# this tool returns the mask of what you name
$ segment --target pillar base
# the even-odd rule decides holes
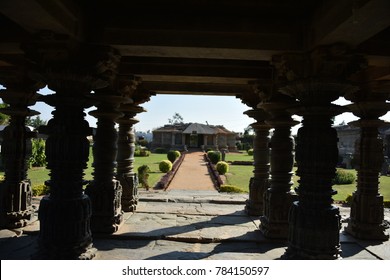
[[[133,174],[123,176],[120,179],[123,191],[122,196],[122,210],[125,212],[133,212],[136,210],[138,203],[138,177],[136,173],[131,173]]]
[[[1,194],[0,195],[2,204],[5,209],[2,209],[0,227],[9,229],[25,227],[27,225],[32,222],[32,218],[34,214],[35,210],[32,206],[32,192],[30,180],[24,180],[16,185],[5,182],[0,185]]]
[[[58,260],[69,259],[92,259],[95,255],[96,250],[92,246],[92,239],[89,222],[91,217],[91,201],[87,195],[83,195],[79,197],[71,199],[53,199],[49,196],[44,197],[41,201],[39,211],[40,228],[39,241],[39,252],[33,257],[37,259],[54,259]]]
[[[94,181],[88,186],[86,190],[86,194],[91,198],[92,204],[92,208],[91,229],[93,233],[98,233],[111,234],[117,231],[122,223],[124,219],[123,214],[120,203],[122,188],[118,180],[114,180],[105,183],[98,186]]]
[[[269,188],[265,195],[265,202],[264,215],[260,217],[261,224],[260,225],[260,230],[265,237],[272,239],[287,239],[288,235],[289,229],[288,217],[290,208],[293,202],[297,200],[297,194],[290,192],[279,193],[281,192],[272,192]]]
[[[384,221],[384,217],[383,196],[379,195],[365,195],[354,191],[352,198],[351,212],[351,216],[348,225],[345,229],[345,231],[356,238],[360,239],[371,240],[388,240],[389,236],[386,232],[386,225]]]
[[[340,248],[339,236],[340,226],[340,219],[339,208],[332,206],[320,210],[306,209],[298,204],[300,202],[294,202],[290,210],[289,221],[290,226],[289,233],[289,246],[282,258],[283,259],[307,259],[328,260],[339,259],[341,251]]]
[[[264,186],[264,183],[260,184],[259,180],[255,179],[257,178],[252,177],[250,180],[249,185],[249,189],[251,194],[250,198],[246,201],[245,212],[250,216],[261,216],[263,213],[263,194],[262,187],[260,190],[260,187]]]

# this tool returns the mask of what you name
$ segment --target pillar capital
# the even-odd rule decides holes
[[[61,35],[50,32],[41,32],[34,37],[22,46],[28,58],[36,63],[37,68],[34,74],[35,78],[47,84],[49,88],[56,92],[61,91],[70,91],[77,86],[79,92],[89,92],[92,90],[102,88],[108,86],[109,82],[109,77],[117,66],[120,59],[119,53],[114,49],[108,47],[92,45],[73,41],[66,36]]]
[[[280,92],[289,95],[298,99],[304,104],[309,106],[315,104],[326,104],[336,100],[339,96],[356,92],[359,88],[351,84],[348,80],[351,75],[360,69],[365,65],[365,61],[363,57],[354,53],[346,45],[340,44],[332,44],[334,45],[320,46],[310,52],[302,53],[288,53],[274,56],[272,62],[275,67],[277,75],[281,85]]]

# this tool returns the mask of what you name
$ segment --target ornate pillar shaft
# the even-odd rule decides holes
[[[141,107],[136,104],[144,102],[149,99],[150,95],[148,94],[142,95],[146,92],[137,91],[135,95],[135,90],[141,80],[135,77],[130,83],[131,90],[125,93],[124,96],[133,98],[134,104],[121,104],[119,109],[124,115],[116,121],[119,125],[118,142],[118,150],[117,161],[118,165],[117,172],[117,176],[121,183],[123,191],[122,196],[122,209],[126,212],[131,212],[135,211],[138,203],[138,179],[137,174],[134,170],[135,135],[133,126],[139,121],[134,118],[136,114],[146,111]]]
[[[0,97],[11,106],[1,109],[1,112],[10,116],[9,125],[3,130],[2,134],[3,140],[1,152],[5,171],[5,179],[0,185],[0,228],[16,228],[26,226],[31,219],[35,209],[32,208],[32,197],[31,182],[27,177],[28,161],[31,154],[31,143],[30,138],[34,137],[35,133],[30,131],[25,125],[26,117],[36,115],[39,113],[28,109],[28,106],[34,104],[37,97],[36,91],[39,86],[26,78],[22,72],[17,72],[13,73],[2,73],[1,77],[6,88],[0,92]]]
[[[254,216],[258,216],[263,214],[263,207],[264,205],[263,200],[264,192],[268,189],[269,170],[270,166],[269,159],[269,132],[270,126],[264,122],[268,115],[261,109],[256,109],[244,112],[258,121],[250,126],[254,127],[255,134],[253,151],[254,163],[254,176],[250,179],[249,188],[249,198],[246,204],[246,208],[245,209],[248,214]]]
[[[92,232],[105,233],[112,233],[118,230],[119,226],[123,220],[123,213],[121,205],[122,187],[119,181],[115,176],[115,170],[117,165],[116,160],[118,147],[117,146],[118,134],[115,128],[115,119],[123,115],[116,110],[123,98],[114,94],[116,93],[109,89],[97,90],[94,97],[99,103],[95,111],[90,112],[91,115],[97,118],[97,127],[94,139],[93,151],[94,159],[93,168],[94,166],[93,180],[87,187],[86,192],[91,199],[92,203],[92,211],[91,226]]]
[[[287,85],[278,90],[282,93],[298,99],[300,106],[288,111],[303,116],[302,126],[298,131],[296,151],[297,173],[300,177],[299,186],[296,190],[298,197],[298,201],[294,202],[290,208],[289,219],[288,249],[282,258],[289,259],[338,259],[340,254],[340,243],[339,239],[340,221],[339,209],[332,204],[332,196],[336,193],[332,188],[332,181],[335,175],[337,160],[338,162],[337,132],[332,126],[332,118],[343,112],[343,108],[330,103],[340,96],[358,90],[345,81],[355,67],[359,58],[349,51],[347,47],[341,44],[329,46],[321,46],[309,53],[303,54],[286,54],[274,59],[279,75],[285,77]]]
[[[270,172],[269,187],[265,193],[264,202],[264,212],[260,219],[261,220],[260,229],[265,237],[272,238],[288,238],[288,214],[293,201],[297,199],[295,193],[291,190],[292,182],[294,159],[294,151],[295,147],[294,139],[291,135],[291,127],[299,123],[291,119],[290,114],[284,110],[294,104],[294,99],[290,104],[277,103],[272,102],[260,104],[260,107],[264,109],[274,117],[267,122],[274,130],[270,143],[271,153],[270,159],[271,167]]]
[[[39,253],[34,257],[45,259],[89,259],[94,257],[96,249],[92,248],[92,238],[90,226],[92,211],[91,199],[84,193],[83,187],[87,183],[84,179],[84,170],[87,166],[89,151],[89,143],[87,136],[93,134],[85,117],[84,109],[93,105],[90,92],[108,85],[106,81],[97,78],[97,71],[104,72],[102,60],[86,45],[71,43],[64,37],[49,33],[39,37],[29,45],[24,46],[28,55],[41,67],[40,74],[55,94],[44,96],[42,100],[56,109],[52,112],[53,117],[48,123],[45,133],[49,135],[46,144],[47,167],[50,171],[50,180],[45,182],[50,189],[50,194],[41,200],[39,211],[40,228],[39,239]]]
[[[140,107],[128,104],[130,105],[121,106],[121,109],[124,114],[124,116],[118,119],[119,126],[118,141],[118,147],[117,164],[118,162],[117,175],[123,188],[122,201],[122,207],[124,212],[135,212],[138,201],[138,179],[137,174],[134,170],[135,135],[133,125],[138,122],[134,117],[136,113],[132,110],[144,111]]]
[[[390,104],[386,103],[385,101],[389,91],[389,85],[388,81],[378,81],[373,85],[363,86],[363,91],[348,99],[357,102],[348,106],[354,114],[361,118],[361,119],[350,124],[361,128],[361,136],[357,141],[355,148],[355,157],[358,163],[357,168],[358,175],[356,191],[352,195],[351,211],[350,218],[346,231],[355,237],[361,239],[382,240],[386,240],[390,237],[386,232],[386,226],[384,220],[384,214],[383,197],[379,192],[379,178],[384,158],[384,153],[383,141],[379,135],[378,128],[386,123],[378,118],[386,113],[390,108]],[[384,94],[377,91],[372,92],[373,86],[380,86]]]
[[[46,155],[51,179],[45,182],[50,188],[50,195],[45,197],[41,201],[39,210],[40,228],[39,243],[43,258],[64,259],[87,258],[93,257],[92,246],[92,237],[90,228],[91,208],[90,198],[83,191],[83,186],[87,183],[83,179],[83,171],[87,166],[89,151],[89,142],[86,137],[92,133],[85,119],[84,108],[87,104],[83,102],[83,95],[88,93],[80,90],[82,85],[74,84],[74,88],[62,89],[57,89],[55,95],[44,96],[44,101],[57,109],[52,113],[54,118],[49,121],[47,128],[48,138],[46,142]]]

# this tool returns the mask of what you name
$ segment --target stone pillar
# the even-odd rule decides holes
[[[270,126],[265,121],[269,116],[263,109],[255,109],[246,111],[245,114],[256,120],[256,123],[251,124],[255,132],[254,145],[253,149],[254,153],[254,176],[250,179],[249,186],[249,199],[247,200],[245,209],[249,216],[259,216],[263,214],[263,210],[264,204],[263,199],[264,193],[268,187],[269,170],[270,166],[269,157],[269,132]]]
[[[46,144],[47,167],[50,171],[50,180],[45,182],[50,189],[50,194],[41,200],[39,211],[40,228],[39,239],[39,251],[35,258],[50,259],[90,259],[94,257],[96,249],[92,248],[92,238],[90,226],[92,211],[91,199],[83,192],[83,186],[87,183],[83,178],[89,155],[89,143],[87,136],[93,134],[85,117],[84,109],[93,105],[90,99],[92,90],[107,86],[107,82],[96,78],[99,65],[104,65],[94,55],[90,48],[84,45],[71,43],[61,36],[49,33],[39,37],[29,45],[24,46],[29,57],[36,62],[41,68],[40,74],[55,94],[43,96],[42,100],[56,109],[52,112],[53,118],[49,121],[45,133],[49,135]]]
[[[135,103],[129,104],[121,104],[119,109],[124,115],[116,121],[119,125],[118,142],[118,150],[117,161],[118,165],[117,172],[117,176],[121,183],[123,191],[122,196],[122,209],[126,212],[135,212],[138,201],[138,180],[137,173],[134,169],[135,134],[133,126],[139,121],[134,118],[138,113],[145,112],[143,108],[137,105],[137,104],[145,100],[140,101],[139,97],[134,96],[136,89],[140,82],[140,79],[136,78],[132,80],[127,81],[128,85],[128,90],[123,92],[121,96],[131,97]]]
[[[290,111],[303,116],[302,126],[298,131],[296,151],[296,158],[298,169],[296,174],[300,177],[299,186],[296,190],[298,194],[298,201],[293,203],[289,216],[289,226],[288,247],[283,259],[338,259],[340,254],[340,243],[339,239],[340,223],[339,209],[332,204],[332,196],[336,193],[332,188],[332,179],[334,178],[338,159],[337,132],[332,126],[332,118],[344,111],[340,106],[330,104],[341,95],[358,90],[357,88],[349,85],[346,80],[357,59],[353,54],[349,54],[347,48],[342,45],[320,47],[307,54],[289,54],[278,57],[279,61],[274,61],[277,65],[278,74],[287,78],[286,85],[280,89],[280,92],[298,99],[300,107]]]
[[[295,146],[294,139],[291,134],[291,127],[299,123],[291,118],[291,114],[285,110],[294,106],[295,101],[290,98],[278,95],[276,99],[259,104],[259,107],[267,111],[271,116],[270,120],[266,121],[269,126],[274,128],[273,134],[270,143],[271,156],[270,159],[271,167],[270,172],[269,187],[265,193],[264,200],[264,212],[260,219],[261,220],[260,229],[265,237],[270,238],[288,238],[288,214],[293,201],[297,200],[296,194],[291,188],[293,184],[292,180],[294,161],[294,152]]]
[[[13,69],[0,73],[1,83],[7,88],[0,91],[0,96],[9,107],[0,109],[1,112],[10,116],[9,125],[3,130],[2,134],[3,140],[1,152],[5,171],[5,179],[0,184],[0,228],[16,228],[26,226],[33,216],[34,210],[32,207],[32,195],[31,182],[27,177],[28,161],[31,154],[31,142],[30,138],[34,137],[35,133],[30,131],[25,125],[26,117],[39,114],[27,107],[35,103],[37,96],[36,92],[41,86],[37,83],[32,81],[27,78],[27,72],[23,69]]]
[[[346,97],[355,103],[347,106],[360,120],[352,122],[351,125],[360,127],[361,132],[355,148],[355,157],[357,161],[357,169],[358,175],[357,184],[357,188],[352,197],[351,212],[350,219],[346,231],[355,237],[361,239],[382,240],[386,240],[390,237],[386,232],[386,226],[384,220],[384,214],[383,197],[379,191],[379,177],[383,162],[383,141],[378,132],[378,128],[386,123],[378,118],[387,113],[390,109],[390,104],[385,101],[390,90],[389,81],[377,81],[362,86],[362,91],[354,95]]]
[[[106,56],[106,61],[110,61],[107,68],[109,74],[101,76],[109,82],[109,87],[96,90],[93,98],[97,103],[97,110],[90,112],[91,115],[97,118],[97,128],[94,137],[93,153],[94,157],[93,167],[94,167],[93,180],[86,189],[86,193],[90,196],[92,203],[92,209],[91,228],[93,233],[112,233],[117,231],[123,220],[123,213],[121,204],[122,192],[122,187],[119,180],[116,179],[117,156],[118,146],[117,142],[118,138],[118,134],[115,125],[115,120],[123,115],[119,110],[119,105],[133,102],[130,98],[121,96],[121,91],[123,86],[116,82],[116,69],[120,60],[119,54],[113,49],[101,49],[102,55]]]
[[[173,131],[172,133],[171,145],[172,147],[170,148],[174,149],[175,147],[175,134]]]

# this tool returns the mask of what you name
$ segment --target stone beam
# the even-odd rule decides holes
[[[49,1],[35,0],[26,1],[22,0],[2,0],[0,3],[0,13],[16,23],[28,32],[33,33],[43,30],[50,30],[57,33],[64,34],[74,37],[79,36],[81,31],[80,24],[80,12],[77,5],[75,5],[73,1],[65,0],[53,0]]]
[[[194,83],[167,82],[144,82],[143,85],[148,90],[162,94],[183,94],[206,95],[228,95],[235,96],[239,94],[247,93],[251,90],[249,86],[245,85],[223,84]]]
[[[311,48],[317,45],[329,44],[336,42],[342,42],[350,44],[352,46],[357,46],[371,37],[390,26],[390,2],[387,0],[375,0],[357,1],[347,0],[341,1],[339,0],[323,1],[324,4],[317,9],[317,13],[314,14],[309,33],[309,45]]]
[[[108,43],[122,45],[145,46],[151,45],[158,46],[192,47],[207,48],[219,48],[223,49],[227,48],[238,49],[254,49],[277,50],[281,51],[286,50],[300,50],[302,47],[301,34],[295,30],[289,30],[286,32],[266,32],[262,33],[242,31],[232,31],[227,28],[223,32],[206,30],[197,31],[189,30],[177,30],[175,26],[175,30],[163,29],[137,29],[115,28],[106,28],[102,41]],[[209,28],[214,28],[211,26],[204,26],[204,29]]]
[[[122,56],[133,56],[156,57],[165,57],[188,58],[224,59],[241,60],[260,60],[269,61],[273,55],[280,53],[281,51],[265,49],[257,50],[259,49],[241,49],[227,48],[205,47],[197,47],[189,46],[185,47],[171,46],[164,46],[158,45],[154,46],[148,45],[129,45],[116,43],[111,46],[119,50]]]
[[[271,77],[271,67],[267,61],[228,60],[214,59],[172,58],[144,57],[145,58],[135,57],[128,57],[121,60],[121,65],[119,71],[122,75],[130,74],[140,75],[144,74],[155,75],[169,75],[192,76],[230,77],[243,78],[250,78],[257,79],[261,77],[265,79]]]

